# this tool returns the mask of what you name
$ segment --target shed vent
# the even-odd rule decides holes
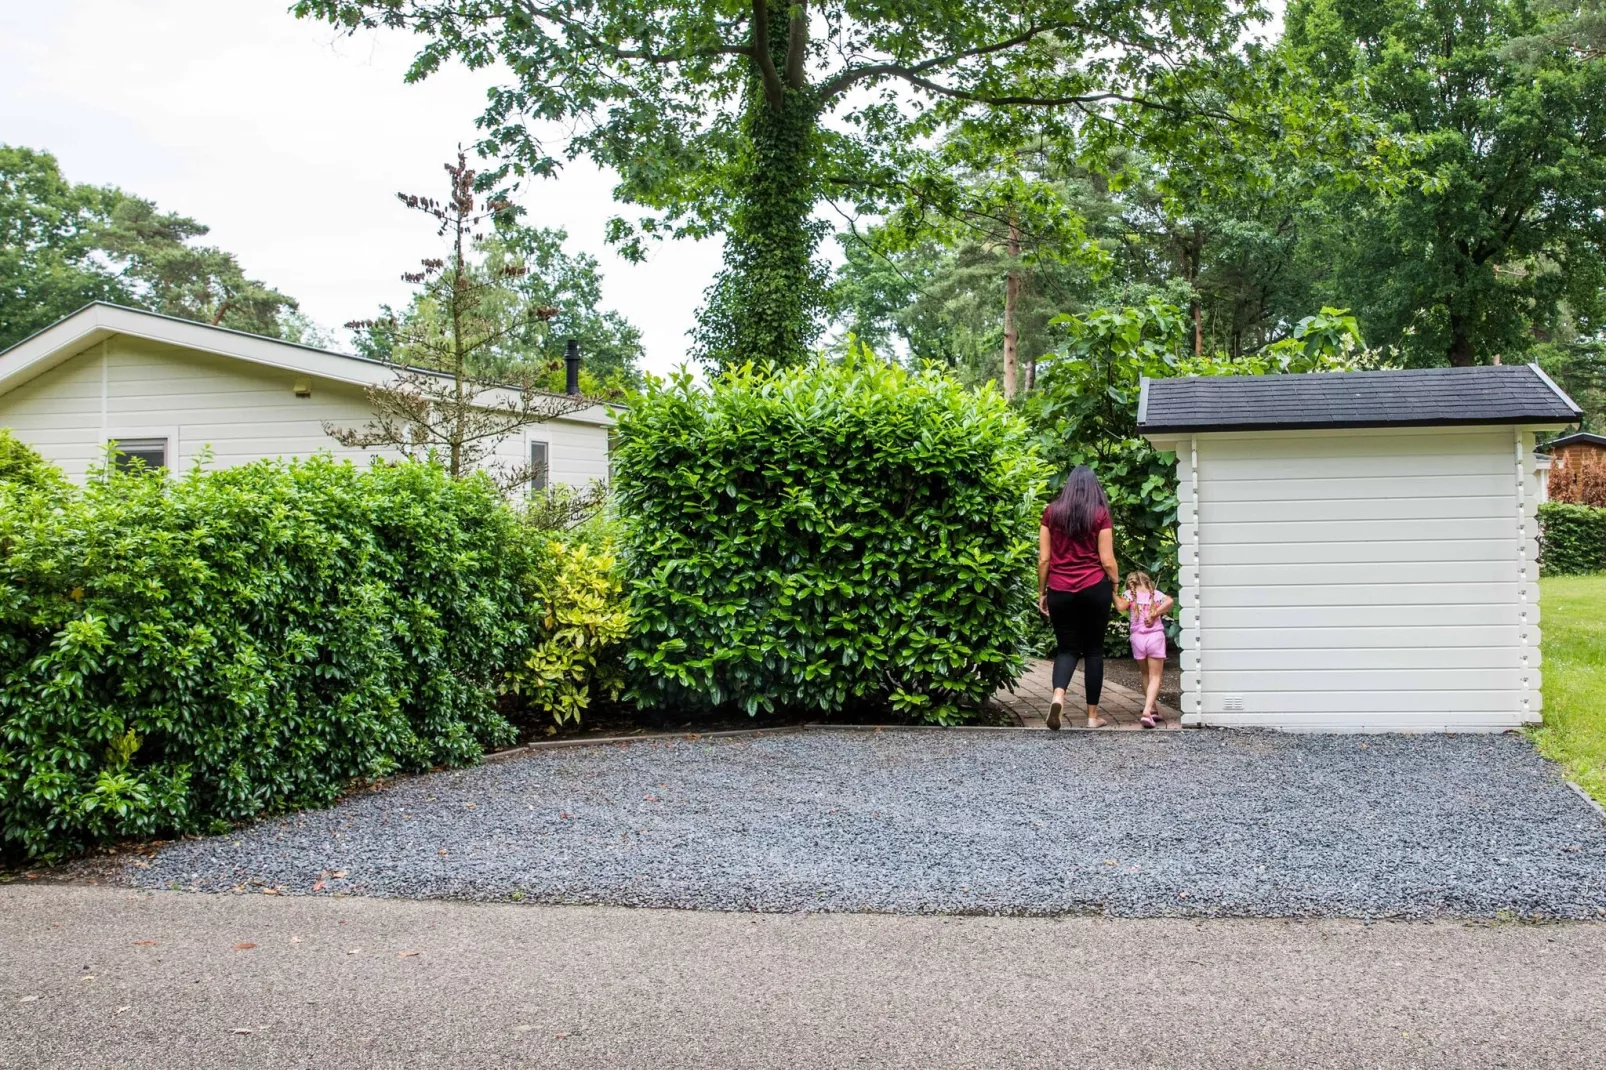
[[[1244,699],[1242,695],[1234,694],[1223,695],[1223,710],[1226,712],[1242,712],[1245,708]]]

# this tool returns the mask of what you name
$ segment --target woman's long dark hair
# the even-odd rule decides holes
[[[1108,514],[1108,499],[1096,476],[1090,468],[1079,464],[1069,473],[1064,487],[1048,508],[1047,514],[1051,527],[1072,538],[1080,538],[1094,532],[1101,518]]]

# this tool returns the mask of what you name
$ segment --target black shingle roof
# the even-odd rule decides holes
[[[1606,448],[1606,436],[1582,431],[1578,431],[1555,438],[1537,447],[1536,452],[1549,452],[1555,449],[1577,444],[1585,444],[1598,446]]]
[[[1192,377],[1143,381],[1137,424],[1140,433],[1169,432],[1482,424],[1565,423],[1578,421],[1582,411],[1533,364],[1479,367],[1242,376]]]

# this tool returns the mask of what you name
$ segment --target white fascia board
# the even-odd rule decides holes
[[[120,335],[234,358],[269,367],[320,378],[364,386],[382,384],[393,372],[381,363],[204,324],[103,304],[92,304],[0,355],[0,393],[5,393],[104,340]]]
[[[1360,428],[1303,428],[1295,426],[1273,429],[1220,431],[1216,430],[1201,430],[1194,432],[1163,432],[1147,433],[1142,435],[1158,449],[1171,450],[1193,438],[1203,441],[1268,441],[1291,438],[1374,438],[1379,436],[1400,437],[1430,437],[1452,433],[1494,433],[1509,428],[1526,432],[1549,431],[1571,426],[1563,423],[1525,423],[1503,424],[1468,423],[1425,426],[1417,425],[1390,425]]]
[[[94,314],[99,310],[98,306],[92,306],[13,346],[0,356],[0,396],[118,333],[101,325]]]
[[[0,354],[0,396],[107,339],[121,335],[227,357],[311,377],[364,387],[384,385],[397,373],[393,366],[369,359],[325,351],[265,337],[113,305],[97,303],[88,306]],[[613,407],[595,404],[557,419],[606,427],[615,423]],[[518,391],[506,390],[487,395],[510,407],[518,406]]]
[[[1143,437],[1147,439],[1155,449],[1164,452],[1169,451],[1174,452],[1179,448],[1180,444],[1187,441],[1191,436],[1185,433],[1169,432],[1159,432],[1151,434],[1143,433]]]

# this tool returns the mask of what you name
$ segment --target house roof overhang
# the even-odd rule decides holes
[[[107,340],[121,335],[239,360],[300,375],[362,387],[381,386],[394,380],[400,368],[387,362],[324,350],[240,331],[97,301],[0,352],[0,396]],[[598,403],[556,419],[605,426],[614,422],[611,406]],[[509,403],[515,402],[519,392],[508,389]]]

